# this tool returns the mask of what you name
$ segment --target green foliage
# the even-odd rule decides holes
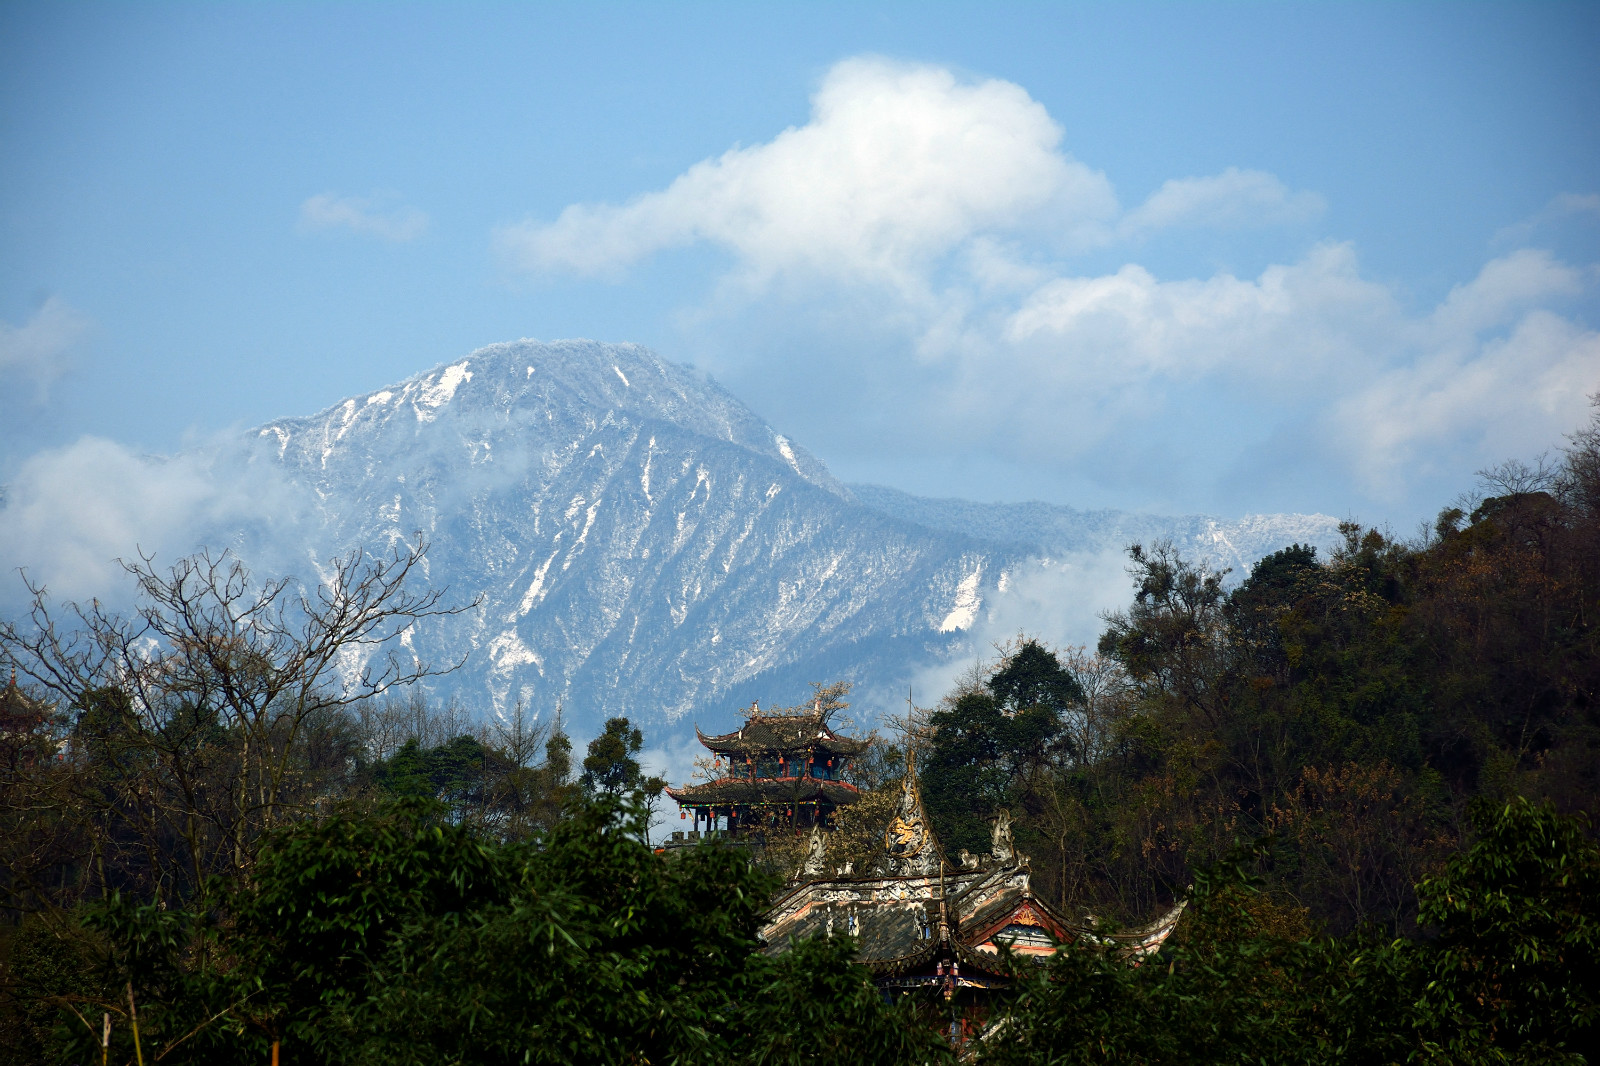
[[[1474,797],[1548,799],[1561,811],[1600,811],[1600,500],[1599,417],[1557,466],[1528,467],[1512,462],[1486,472],[1478,501],[1442,512],[1432,532],[1411,543],[1349,521],[1341,526],[1343,542],[1326,555],[1298,544],[1261,559],[1237,586],[1162,542],[1129,550],[1135,597],[1126,610],[1109,615],[1098,658],[1078,656],[1072,669],[1095,686],[1086,721],[1099,729],[1078,745],[1094,759],[1061,758],[1030,779],[1026,797],[1012,797],[1019,838],[1037,858],[1035,877],[1059,906],[1136,920],[1181,895],[1196,868],[1218,860],[1234,837],[1274,834],[1281,843],[1262,870],[1274,893],[1300,901],[1312,923],[1341,934],[1372,923],[1391,934],[1414,932],[1419,915],[1412,885],[1433,873],[1469,833],[1466,812]]]
[[[1450,860],[1442,874],[1418,887],[1424,919],[1438,927],[1434,939],[1383,941],[1368,935],[1295,939],[1274,932],[1262,918],[1270,908],[1252,871],[1272,847],[1269,840],[1198,873],[1182,934],[1155,956],[1136,961],[1084,942],[1056,954],[1045,967],[1021,962],[1004,1021],[981,1055],[983,1062],[1042,1064],[1140,1062],[1180,1064],[1279,1063],[1581,1063],[1594,1046],[1600,1010],[1600,946],[1593,917],[1600,908],[1600,849],[1584,836],[1582,821],[1520,800],[1496,808],[1485,804],[1476,811],[1480,840]]]
[[[1480,801],[1474,812],[1479,838],[1467,851],[1453,858],[1442,874],[1418,886],[1422,921],[1437,930],[1428,983],[1419,1003],[1433,1030],[1426,1049],[1440,1062],[1560,1061],[1568,1049],[1600,1047],[1600,850],[1584,834],[1585,824],[1519,798],[1500,806]]]
[[[1026,641],[995,670],[983,689],[964,693],[929,719],[934,737],[921,774],[923,797],[946,849],[987,850],[991,821],[1001,807],[1021,802],[1032,772],[1071,747],[1063,733],[1063,716],[1084,698],[1081,687],[1052,654],[1033,641]]]
[[[373,769],[373,780],[378,788],[397,798],[436,799],[458,811],[480,808],[488,802],[493,780],[510,770],[504,760],[471,735],[461,735],[446,743],[424,749],[415,737],[409,738],[393,758],[379,764]]]
[[[0,1065],[28,1066],[48,1060],[48,1049],[56,1042],[54,1032],[59,1025],[80,1025],[68,1004],[79,1006],[101,990],[94,976],[91,949],[78,929],[31,915],[6,933],[4,965],[0,967]],[[99,1012],[91,1012],[96,1025],[100,1020]]]
[[[546,836],[531,842],[502,842],[440,817],[439,808],[411,803],[280,832],[265,848],[251,880],[221,894],[217,912],[197,913],[114,898],[85,916],[110,946],[94,983],[105,1006],[119,1010],[119,989],[133,990],[146,1062],[264,1061],[276,1040],[286,1061],[340,1063],[801,1062],[828,1051],[864,1062],[934,1061],[944,1054],[938,1038],[885,1004],[843,940],[804,945],[775,958],[762,953],[754,935],[775,883],[732,850],[705,846],[669,862],[643,842],[647,813],[636,796],[580,803]],[[95,1033],[57,1027],[58,1051],[81,1059],[95,1053]],[[119,1023],[115,1048],[132,1054],[132,1028]]]
[[[582,786],[589,792],[602,792],[616,795],[642,788],[650,794],[658,793],[666,783],[656,778],[645,778],[636,757],[643,745],[643,733],[623,716],[606,720],[604,731],[590,743],[583,764]]]

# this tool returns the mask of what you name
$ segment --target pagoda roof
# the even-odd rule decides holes
[[[835,877],[803,882],[778,898],[761,933],[767,954],[780,953],[792,944],[813,936],[853,936],[857,960],[882,978],[910,974],[940,957],[951,958],[995,976],[1006,977],[1012,964],[993,946],[1018,925],[1037,927],[1056,943],[1083,941],[1131,959],[1157,951],[1175,927],[1186,905],[1181,902],[1148,924],[1107,934],[1100,932],[1094,920],[1070,921],[1032,893],[1026,866],[1008,863],[992,869],[913,878],[881,877]],[[853,914],[858,931],[851,935],[848,925]],[[1023,953],[1023,957],[1043,957],[1037,949]]]
[[[48,706],[43,702],[32,698],[17,686],[16,674],[14,668],[9,681],[0,691],[0,733],[11,734],[28,733],[42,725],[48,716]]]
[[[805,777],[763,778],[723,777],[714,781],[675,789],[669,787],[664,791],[681,805],[728,806],[785,803],[826,802],[838,806],[854,803],[859,797],[859,789],[849,783]]]
[[[720,735],[707,735],[696,728],[697,736],[702,744],[712,751],[723,754],[751,754],[808,750],[848,755],[860,754],[868,748],[869,742],[837,735],[827,724],[823,713],[793,714],[764,714],[757,712],[750,715],[740,730]]]

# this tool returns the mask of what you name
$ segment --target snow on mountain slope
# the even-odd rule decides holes
[[[476,605],[465,615],[420,624],[408,645],[427,662],[467,661],[433,688],[485,713],[523,699],[540,714],[562,705],[580,737],[619,713],[675,735],[694,719],[721,727],[750,699],[790,704],[804,697],[806,681],[854,679],[863,711],[889,705],[955,658],[981,652],[1002,626],[1076,620],[1040,637],[1081,639],[1099,609],[1125,600],[1118,552],[1127,542],[1164,536],[1236,568],[1294,540],[1326,543],[1334,523],[1321,516],[1258,516],[1237,522],[918,498],[877,486],[844,487],[796,441],[777,432],[706,376],[633,345],[525,341],[491,346],[399,383],[348,399],[310,417],[282,419],[249,432],[219,465],[296,503],[270,519],[207,530],[206,542],[231,544],[260,571],[314,577],[319,561],[357,546],[381,548],[420,532],[432,543],[422,581]]]
[[[488,347],[456,362],[304,418],[280,420],[254,431],[247,461],[308,487],[316,498],[312,556],[395,541],[420,529],[431,541],[426,580],[447,586],[462,600],[483,597],[471,615],[420,626],[412,645],[430,662],[467,656],[467,666],[448,683],[462,698],[500,708],[519,698],[544,711],[560,703],[583,725],[622,713],[647,721],[672,720],[747,694],[792,701],[805,692],[797,671],[816,670],[815,677],[905,674],[895,660],[936,655],[959,635],[951,611],[982,594],[976,574],[997,574],[1011,552],[962,536],[930,530],[862,508],[802,446],[777,434],[713,382],[631,345],[519,342]]]

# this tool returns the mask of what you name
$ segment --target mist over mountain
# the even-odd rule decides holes
[[[523,341],[489,346],[451,363],[303,417],[277,420],[199,452],[161,461],[164,476],[201,470],[215,498],[165,551],[201,543],[231,547],[259,573],[315,582],[326,559],[357,547],[381,551],[420,532],[431,544],[421,582],[473,606],[466,614],[419,623],[406,648],[431,665],[465,659],[463,668],[432,683],[431,692],[482,713],[502,712],[520,699],[542,716],[562,707],[575,734],[590,735],[607,716],[624,714],[669,736],[687,731],[691,721],[725,726],[739,705],[799,702],[809,681],[851,679],[863,718],[901,701],[912,684],[920,700],[935,698],[944,672],[1022,626],[1050,641],[1092,641],[1096,612],[1127,599],[1119,552],[1131,541],[1170,537],[1187,550],[1237,568],[1292,541],[1328,543],[1336,523],[1325,516],[1258,516],[1237,521],[920,498],[879,486],[843,486],[798,442],[785,437],[707,376],[633,344]]]
[[[1206,515],[1165,516],[1113,510],[1084,511],[1036,501],[988,504],[953,498],[926,498],[879,485],[850,485],[854,498],[876,511],[935,530],[958,532],[997,543],[1017,546],[1031,554],[1048,558],[1100,553],[1106,548],[1169,539],[1192,556],[1205,558],[1213,567],[1233,569],[1236,576],[1246,573],[1256,560],[1291,543],[1329,545],[1337,535],[1337,521],[1325,515],[1284,514],[1248,515],[1234,521]]]

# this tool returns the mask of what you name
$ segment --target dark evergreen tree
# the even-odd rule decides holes
[[[982,690],[961,694],[952,704],[931,716],[932,740],[921,777],[924,799],[946,849],[980,852],[988,849],[991,822],[1002,807],[1025,804],[1033,776],[1055,756],[1070,750],[1063,719],[1083,699],[1082,689],[1053,653],[1028,639],[1001,663]]]

